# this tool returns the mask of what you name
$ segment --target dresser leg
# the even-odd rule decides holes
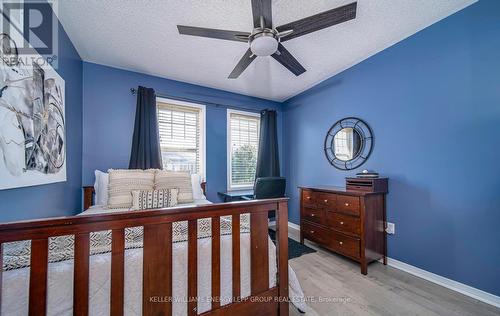
[[[387,228],[384,228],[383,239],[383,264],[386,265],[387,265],[387,234],[385,230]],[[387,226],[385,225],[384,225],[385,227]]]
[[[366,261],[362,262],[361,263],[361,272],[363,275],[367,275],[367,265]]]
[[[383,219],[384,223],[383,228],[384,228],[383,235],[383,252],[384,250],[383,257],[383,264],[386,265],[387,265],[387,230],[386,232],[387,226],[386,207],[386,198],[384,194],[383,201]]]

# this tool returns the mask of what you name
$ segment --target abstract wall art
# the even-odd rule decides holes
[[[0,48],[1,52],[0,71],[0,190],[5,189],[37,185],[66,181],[66,157],[65,82],[51,66],[47,64],[39,65],[43,58],[22,58],[17,55],[16,43],[6,34],[0,34]]]

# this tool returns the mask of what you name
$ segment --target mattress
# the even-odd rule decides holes
[[[50,262],[48,268],[47,315],[72,315],[73,295],[73,259],[56,262]],[[110,290],[111,256],[108,252],[90,256],[89,269],[89,315],[108,315],[110,308]],[[28,315],[28,309],[29,267],[3,271],[2,298],[1,315]],[[125,298],[124,315],[141,315],[142,305],[142,248],[125,249],[125,279],[124,290]],[[173,269],[172,273],[173,281],[173,315],[179,316],[187,314],[187,241],[173,242]],[[198,243],[198,312],[202,313],[211,309],[210,297],[211,293],[211,238],[199,238]],[[232,295],[232,235],[223,235],[221,239],[220,265],[221,273],[221,306],[230,303]],[[245,297],[250,295],[250,233],[242,232],[240,237],[241,265],[241,296]],[[292,303],[298,308],[305,311],[306,307],[303,293],[293,270],[289,266],[289,290]],[[276,286],[276,247],[269,238],[269,287]],[[78,215],[86,215],[124,211],[124,209],[109,210],[101,206],[94,206]],[[185,207],[211,203],[206,200],[199,200],[192,203],[179,205]]]

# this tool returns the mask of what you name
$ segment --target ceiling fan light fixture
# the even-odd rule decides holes
[[[249,47],[238,63],[228,77],[230,79],[238,78],[241,74],[252,62],[257,56],[270,56],[277,61],[295,75],[298,76],[305,72],[306,70],[281,43],[313,32],[315,32],[356,18],[357,4],[355,0],[351,3],[279,26],[275,27],[272,18],[272,0],[251,0],[252,7],[253,29],[251,33],[247,32],[178,25],[177,27],[180,34],[248,43]]]
[[[273,33],[264,33],[264,32],[254,36],[254,37],[250,43],[250,48],[253,54],[257,56],[269,56],[273,54],[277,51],[278,47],[278,41]]]

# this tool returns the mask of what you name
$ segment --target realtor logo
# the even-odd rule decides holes
[[[26,59],[27,56],[40,55],[45,59],[45,62],[56,68],[54,64],[57,60],[58,40],[58,20],[55,14],[57,7],[57,1],[51,0],[2,0],[1,11],[0,48],[2,52],[2,58],[6,64],[23,62],[23,60],[15,61],[16,58],[22,59]],[[27,59],[25,64],[30,64]]]

